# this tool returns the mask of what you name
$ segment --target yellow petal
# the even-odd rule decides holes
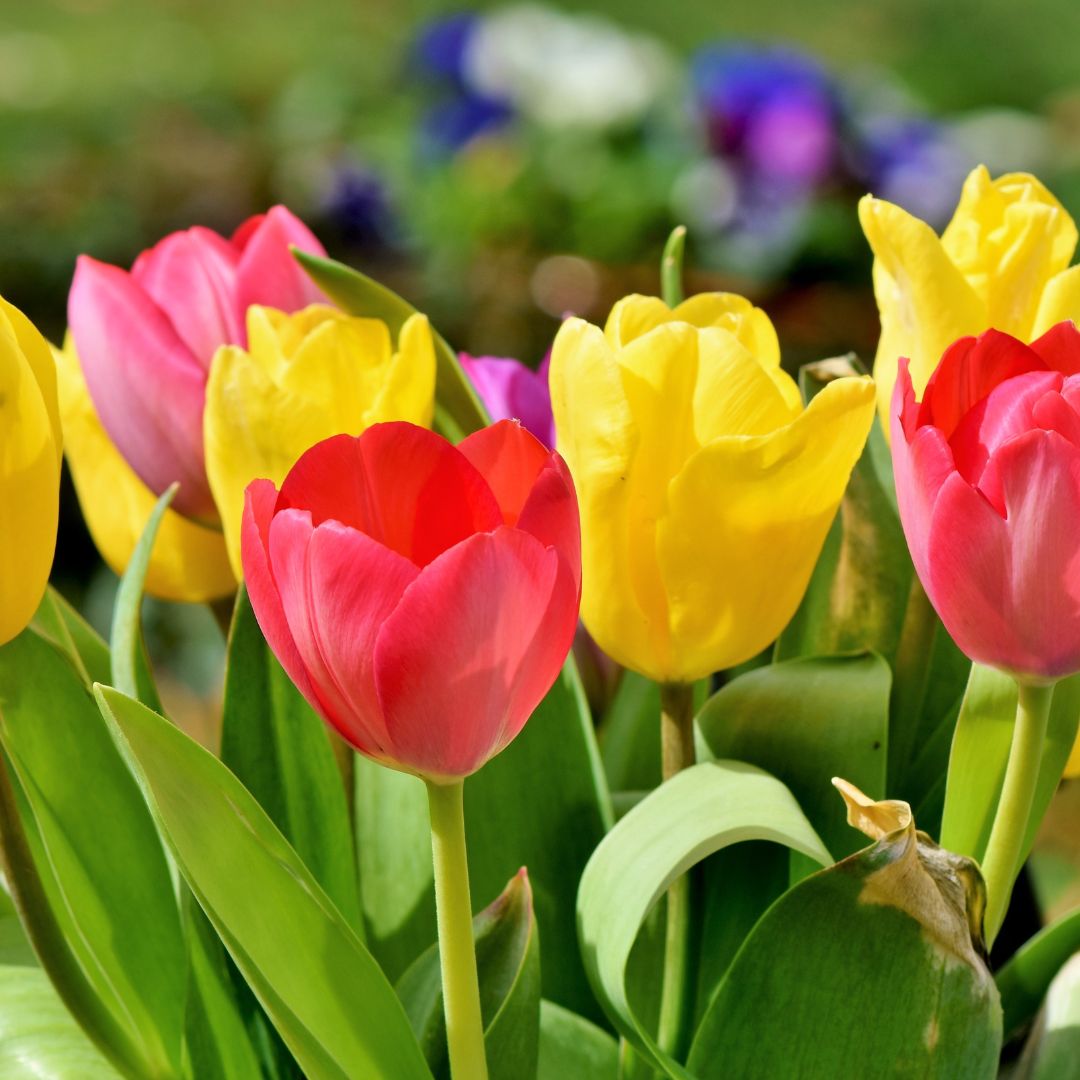
[[[49,344],[27,317],[16,307],[0,296],[0,313],[6,316],[20,348],[38,384],[49,419],[55,448],[58,468],[62,460],[62,431],[60,419],[55,365]]]
[[[641,439],[634,425],[618,361],[603,332],[580,319],[568,319],[561,327],[553,343],[549,381],[559,449],[571,472],[577,491],[582,527],[582,617],[586,627],[604,651],[621,664],[656,678],[653,633],[667,633],[665,612],[646,611],[639,605],[631,571],[630,548],[630,473]]]
[[[983,302],[987,312],[987,325],[1030,341],[1042,293],[1050,279],[1068,267],[1077,243],[1077,230],[1071,217],[1056,199],[1035,177],[1024,173],[1008,174],[991,181],[988,171],[981,165],[967,177],[955,215],[943,234],[942,244],[948,255]]]
[[[41,337],[23,315],[5,304],[0,310],[0,430],[4,434],[0,446],[0,507],[3,511],[3,542],[0,546],[0,645],[17,635],[29,622],[44,594],[54,554],[58,519],[60,465],[53,419],[33,363],[24,348],[25,341],[33,353]]]
[[[70,339],[56,355],[60,409],[65,438],[65,451],[82,511],[92,537],[105,562],[119,575],[124,571],[157,499],[133,472],[106,435],[94,409]],[[162,599],[201,602],[229,595],[236,587],[221,532],[200,526],[170,510],[163,518],[151,558],[146,585],[147,592]]]
[[[889,431],[889,408],[899,357],[909,357],[915,390],[920,394],[947,346],[960,337],[987,329],[987,309],[946,253],[941,242],[930,227],[893,204],[867,196],[859,202],[860,224],[875,255],[873,282],[882,327],[874,367],[878,405],[886,435]]]
[[[1064,270],[1051,278],[1043,292],[1031,332],[1031,340],[1035,340],[1059,322],[1070,320],[1080,323],[1080,264]]]
[[[366,424],[398,419],[425,426],[431,426],[434,412],[436,365],[433,337],[427,317],[417,312],[407,320],[400,331],[398,352],[393,355],[375,399],[365,416]]]
[[[661,678],[688,681],[751,658],[779,634],[798,606],[853,467],[863,447],[872,420],[874,392],[870,379],[842,378],[826,386],[796,421],[766,436],[720,438],[699,451],[670,485],[667,513],[657,527],[657,550],[670,610],[673,664]]]
[[[617,301],[608,316],[604,333],[613,350],[625,345],[671,319],[671,310],[660,298],[638,294],[631,294]]]

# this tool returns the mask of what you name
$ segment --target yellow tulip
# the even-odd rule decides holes
[[[4,515],[4,542],[0,549],[0,645],[12,639],[29,623],[45,592],[55,550],[57,532],[62,445],[55,374],[48,345],[24,314],[0,297],[0,413],[3,435],[3,454],[0,463],[0,502]]]
[[[69,335],[62,350],[55,353],[60,405],[68,463],[85,520],[100,554],[114,572],[123,574],[157,499],[136,475],[107,436],[92,403]],[[200,602],[228,596],[236,587],[221,532],[197,524],[169,509],[162,521],[151,557],[146,584],[146,591],[160,599]]]
[[[827,385],[804,410],[795,382],[782,370],[775,332],[766,315],[739,296],[703,293],[671,309],[655,298],[631,296],[616,304],[603,331],[578,318],[565,321],[553,345],[550,378],[558,446],[574,477],[580,504],[583,552],[582,620],[602,648],[620,663],[661,682],[687,682],[752,657],[778,635],[796,610],[872,421],[874,393],[869,377],[841,378]]]
[[[993,179],[982,165],[968,175],[954,216],[940,239],[928,225],[894,205],[867,195],[858,206],[862,227],[875,256],[873,281],[882,326],[874,368],[880,414],[888,435],[890,403],[900,357],[909,357],[914,388],[919,397],[947,346],[960,337],[977,334],[992,327],[1029,342],[1063,319],[1080,319],[1080,267],[1068,267],[1077,243],[1077,229],[1067,211],[1033,175],[1016,173]]]
[[[224,345],[215,354],[208,381],[204,419],[204,441],[208,479],[221,519],[234,572],[241,576],[240,531],[245,488],[255,478],[266,478],[279,485],[300,455],[314,444],[336,434],[358,434],[374,423],[399,419],[430,426],[434,410],[435,357],[433,340],[426,316],[415,314],[402,326],[395,352],[388,327],[381,320],[353,317],[327,306],[313,305],[292,315],[257,305],[247,309],[248,349]]]

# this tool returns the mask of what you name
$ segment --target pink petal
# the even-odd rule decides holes
[[[421,567],[472,533],[492,530],[504,520],[493,493],[481,475],[454,446],[434,433],[402,421],[371,426],[360,437],[337,436],[319,443],[300,458],[283,483],[277,509],[296,507],[310,511],[315,525],[331,518],[363,532]]]
[[[547,447],[554,446],[554,424],[548,382],[548,370],[551,357],[547,356],[535,372],[516,359],[497,357],[474,357],[462,352],[458,359],[493,421],[515,418]]]
[[[202,423],[206,374],[197,359],[178,337],[169,319],[124,270],[80,255],[68,301],[69,323],[93,404],[110,438],[136,473],[153,492],[160,493],[176,480],[181,485],[173,504],[178,511],[194,518],[215,519],[217,514],[204,471]]]
[[[241,527],[241,551],[245,585],[252,608],[267,643],[290,678],[304,696],[318,709],[317,699],[289,626],[270,564],[269,545],[270,528],[278,493],[270,480],[257,479],[245,491],[245,505]]]
[[[934,556],[929,594],[958,645],[974,659],[1020,675],[1059,678],[1080,669],[1080,450],[1056,433],[1034,430],[1006,443],[992,456],[989,468],[997,472],[1007,517],[1003,519],[979,494],[958,478],[945,486],[936,507],[930,543]]]
[[[996,386],[961,419],[949,441],[959,471],[969,483],[975,484],[1004,512],[994,493],[983,482],[983,474],[990,456],[1007,440],[1031,429],[1035,424],[1032,411],[1037,401],[1047,393],[1061,389],[1063,378],[1057,371],[1035,370],[1006,380]]]
[[[325,257],[325,249],[305,225],[283,206],[275,206],[264,215],[243,224],[234,235],[232,243],[241,251],[237,272],[236,289],[236,309],[242,321],[249,306],[256,304],[273,307],[291,313],[314,303],[331,303],[315,285],[292,255],[290,245],[309,253]]]
[[[923,398],[919,419],[919,424],[934,423],[949,439],[962,418],[1001,382],[1030,371],[1045,370],[1046,366],[1037,353],[1010,335],[991,329],[976,338],[962,338],[952,344],[946,351],[928,383]]]
[[[565,602],[566,588],[559,588],[561,565],[556,553],[522,531],[501,527],[493,533],[473,536],[435,559],[408,588],[379,635],[375,652],[376,682],[388,724],[395,757],[420,773],[437,778],[469,775],[500,751],[518,732],[559,673],[576,626],[576,607]]]
[[[219,345],[245,343],[244,326],[236,311],[234,294],[238,253],[232,245],[210,229],[197,227],[185,231],[173,233],[139,256],[131,270],[131,277],[155,302],[171,321],[177,333],[207,371]]]
[[[406,559],[354,529],[329,520],[315,529],[308,550],[309,579],[312,601],[311,619],[319,652],[348,702],[351,714],[341,717],[345,737],[359,747],[373,744],[381,757],[386,755],[390,741],[375,685],[373,657],[378,633],[399,602],[406,587],[417,577],[419,570]]]

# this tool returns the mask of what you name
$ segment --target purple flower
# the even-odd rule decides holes
[[[555,445],[555,434],[548,382],[549,352],[535,371],[516,359],[489,356],[477,357],[462,353],[458,355],[464,370],[493,421],[504,419],[516,419],[537,438],[550,448]]]
[[[449,82],[461,88],[466,88],[465,69],[465,58],[479,21],[479,16],[474,12],[459,12],[431,20],[424,25],[413,42],[411,60],[413,66],[425,77]]]

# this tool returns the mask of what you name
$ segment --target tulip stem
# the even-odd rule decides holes
[[[472,920],[472,913],[466,851],[462,780],[443,785],[427,782],[431,829],[440,959],[450,1067],[453,1080],[488,1080]]]
[[[683,273],[683,258],[687,228],[679,224],[672,231],[664,247],[661,263],[661,293],[664,303],[671,308],[676,307],[684,298],[682,277]]]
[[[938,620],[935,612],[917,574],[913,573],[894,663],[894,678],[890,709],[891,715],[889,753],[889,787],[899,787],[913,749],[925,696],[931,656]]]
[[[988,950],[998,934],[1008,908],[1012,887],[1023,859],[1024,848],[1047,728],[1054,686],[1018,683],[1019,694],[1016,721],[1001,794],[981,870],[988,890],[984,929]]]
[[[684,874],[673,882],[667,891],[664,963],[657,1040],[662,1050],[679,1058],[684,1050],[690,1022],[690,954],[689,947],[690,925],[690,878]],[[661,719],[662,775],[665,781],[694,763],[694,687],[692,683],[673,683],[661,685]]]

